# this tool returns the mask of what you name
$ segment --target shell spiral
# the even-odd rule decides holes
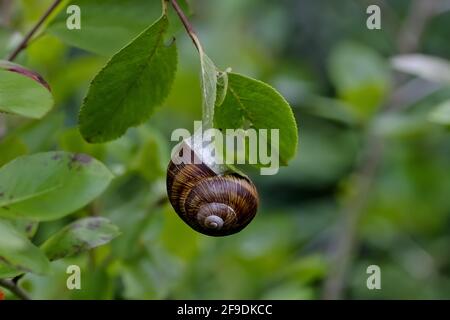
[[[225,236],[239,232],[249,224],[256,214],[259,201],[257,190],[251,180],[236,173],[230,173],[218,174],[205,164],[176,164],[171,161],[168,168],[167,179],[167,190],[170,202],[181,219],[196,231],[211,236]]]

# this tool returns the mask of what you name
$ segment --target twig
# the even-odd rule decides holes
[[[193,27],[179,5],[176,0],[170,0],[173,7],[179,17],[187,32],[189,36],[192,40],[197,49],[201,52],[203,52],[203,49],[200,42],[198,37]]]
[[[323,298],[333,300],[342,298],[345,287],[345,282],[349,268],[352,262],[355,250],[357,246],[357,227],[361,217],[367,204],[367,200],[383,157],[383,138],[369,131],[367,138],[367,142],[363,153],[364,155],[362,165],[355,171],[355,188],[356,192],[348,199],[343,209],[343,216],[333,248],[332,262],[331,269],[324,284],[323,293]],[[417,50],[423,31],[427,23],[433,16],[435,12],[434,8],[436,4],[436,0],[415,0],[405,21],[404,26],[399,36],[398,50],[403,53],[409,52]],[[382,114],[389,112],[401,110],[404,106],[400,101],[396,101],[398,91],[402,89],[397,81],[396,89],[388,100]],[[420,21],[419,27],[415,28],[413,33],[409,28],[411,23],[417,19]],[[408,35],[414,35],[414,39],[404,39],[406,30],[408,30]]]
[[[199,39],[193,27],[189,21],[185,14],[177,2],[177,0],[166,0],[171,2],[173,7],[179,17],[187,32],[189,36],[192,40],[199,53],[201,62],[202,78],[203,101],[202,116],[202,123],[205,130],[213,127],[214,111],[214,104],[207,103],[208,87],[207,80],[204,79],[207,75],[208,71],[206,69],[208,63],[212,63],[206,55]],[[217,73],[217,67],[216,70]]]
[[[355,173],[355,178],[354,186],[356,193],[352,198],[347,201],[346,206],[343,210],[344,215],[335,241],[333,241],[334,246],[332,270],[329,274],[324,286],[323,298],[331,300],[340,299],[344,288],[344,284],[348,269],[353,259],[353,255],[356,244],[357,227],[367,203],[367,199],[383,156],[383,147],[382,140],[378,137],[369,132],[365,151],[365,155],[362,160],[362,165],[359,170]]]
[[[324,285],[323,298],[332,300],[341,298],[344,288],[344,283],[347,271],[353,258],[353,253],[357,245],[357,226],[365,208],[368,196],[375,179],[377,171],[382,161],[384,152],[383,147],[383,139],[373,133],[369,132],[360,169],[356,171],[354,181],[356,193],[351,198],[346,200],[346,205],[343,209],[343,217],[336,236],[336,240],[333,242],[332,253],[333,268],[330,272]],[[401,111],[414,104],[429,94],[437,90],[440,87],[435,85],[428,86],[419,80],[412,80],[401,86],[399,84],[391,95],[382,114]],[[416,87],[416,81],[419,81],[420,88]],[[414,94],[410,93],[414,90]]]
[[[441,2],[438,0],[415,0],[411,5],[411,9],[399,34],[398,39],[398,50],[400,54],[403,53],[413,52],[417,50],[422,35],[429,19],[438,13],[438,6]]]
[[[55,0],[52,4],[46,11],[36,24],[26,35],[21,42],[13,52],[8,56],[7,60],[9,61],[13,61],[20,53],[22,51],[28,46],[30,40],[53,12],[56,8],[62,1],[63,0]]]
[[[26,292],[15,283],[14,282],[10,280],[0,279],[0,286],[5,288],[8,289],[8,290],[19,298],[23,300],[31,300],[31,299],[27,292]]]
[[[12,282],[16,284],[17,285],[20,280],[25,276],[24,272],[23,274],[19,275],[12,279]]]

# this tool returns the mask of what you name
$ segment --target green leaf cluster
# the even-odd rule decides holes
[[[108,264],[114,256],[123,258],[123,263],[114,267],[124,274],[123,280],[127,287],[125,297],[166,297],[168,292],[165,282],[172,283],[181,267],[173,256],[143,243],[160,235],[168,248],[173,245],[159,230],[160,221],[148,211],[158,211],[165,217],[165,191],[163,185],[169,153],[166,139],[148,123],[158,117],[157,108],[163,105],[185,70],[178,70],[177,29],[168,21],[174,17],[165,8],[158,19],[159,1],[80,0],[65,1],[63,5],[76,4],[82,8],[82,30],[68,30],[66,26],[67,14],[62,6],[45,24],[42,34],[34,39],[18,57],[19,64],[0,60],[0,278],[12,278],[25,274],[28,279],[47,274],[61,267],[57,260],[86,259],[81,253],[100,247],[88,257]],[[222,129],[231,128],[280,129],[281,143],[279,152],[282,164],[286,165],[296,154],[298,141],[297,127],[291,107],[276,89],[260,81],[234,73],[220,70],[198,42],[200,66],[200,91],[192,87],[195,82],[190,80],[185,91],[192,95],[198,91],[201,97],[204,126]],[[36,13],[45,10],[43,3],[23,3],[23,14],[31,21],[36,19]],[[1,53],[6,55],[12,48],[10,31],[0,30]],[[80,108],[62,110],[60,103],[70,97],[84,97]],[[146,292],[146,287],[139,283],[140,276],[161,289],[159,293]],[[187,250],[181,254],[188,256],[197,249],[186,239]],[[155,274],[147,274],[149,261],[157,261]],[[78,126],[65,128],[74,116],[78,118]],[[103,279],[111,269],[96,273],[96,279]],[[120,234],[123,238],[106,246]],[[190,7],[183,0],[182,9]],[[143,237],[149,226],[155,226]],[[3,128],[3,115],[8,126]],[[5,139],[2,130],[8,131]],[[74,83],[82,84],[75,89]],[[79,50],[68,49],[68,45]]]

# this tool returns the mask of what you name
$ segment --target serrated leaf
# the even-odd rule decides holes
[[[0,216],[11,218],[23,218],[41,221],[57,219],[76,211],[89,203],[102,193],[110,183],[113,177],[111,173],[103,164],[87,155],[61,152],[37,153],[30,156],[22,156],[0,168]]]
[[[408,54],[406,55],[401,55],[393,57],[391,60],[392,67],[397,70],[406,73],[431,81],[444,84],[450,84],[450,62],[442,58],[420,54]]]
[[[81,134],[89,143],[100,143],[110,141],[119,138],[131,127],[137,126],[148,120],[155,108],[162,103],[169,93],[175,76],[177,61],[177,51],[174,43],[168,46],[164,42],[164,36],[168,27],[168,21],[166,16],[162,16],[158,21],[147,29],[132,42],[113,57],[96,77],[91,84],[89,91],[80,112],[79,123]]]
[[[4,220],[0,219],[0,277],[11,277],[23,272],[32,272],[40,274],[44,274],[48,272],[50,263],[42,251],[31,243],[26,237],[16,230],[12,224]]]
[[[19,65],[4,61],[0,61],[0,112],[5,112],[32,118],[41,118],[53,107],[53,98],[48,85],[42,77],[38,74]]]
[[[450,100],[448,100],[440,104],[431,112],[429,116],[429,120],[436,123],[446,125],[450,125]]]
[[[122,48],[140,33],[158,17],[161,5],[159,1],[137,0],[74,0],[69,3],[80,6],[81,12],[81,30],[71,30],[67,28],[67,20],[69,16],[64,9],[60,13],[48,27],[48,31],[70,45],[105,56],[110,56]]]
[[[120,234],[118,227],[112,224],[108,219],[100,217],[92,217],[79,220],[65,227],[46,241],[41,247],[43,251],[51,261],[52,261],[75,255],[94,248],[108,243]]]
[[[231,73],[228,76],[228,90],[224,101],[221,106],[216,107],[215,118],[215,126],[221,130],[242,128],[248,123],[252,128],[259,129],[279,129],[280,135],[279,155],[281,164],[284,165],[297,154],[298,135],[296,122],[291,108],[286,100],[273,88],[266,83],[237,74]]]

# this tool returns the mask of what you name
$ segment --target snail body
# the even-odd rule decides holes
[[[209,164],[199,161],[193,161],[176,163],[172,160],[169,164],[167,176],[167,190],[170,202],[181,219],[196,231],[211,236],[226,236],[239,232],[249,224],[256,214],[259,200],[256,188],[249,178],[239,173],[226,170],[222,167]],[[189,159],[198,159],[198,153],[194,151],[194,147],[183,141],[178,152],[183,156],[182,152],[191,152]]]

